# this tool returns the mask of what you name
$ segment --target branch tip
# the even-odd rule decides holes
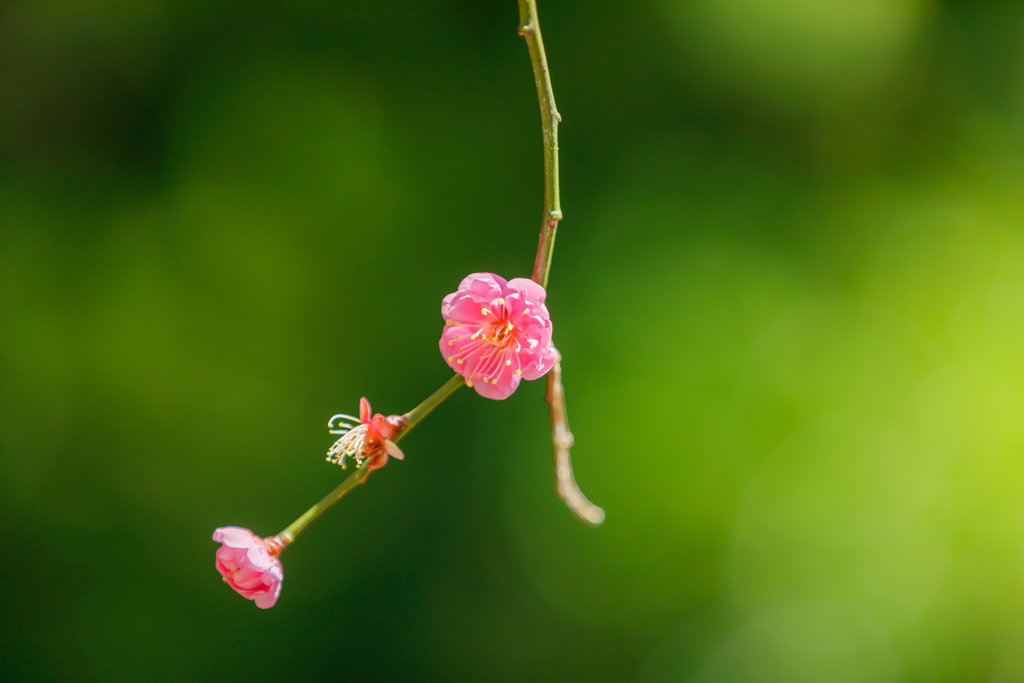
[[[568,423],[564,388],[562,384],[560,363],[561,355],[556,350],[556,361],[548,376],[548,390],[546,396],[549,406],[551,424],[553,451],[553,460],[556,482],[556,491],[576,517],[585,523],[596,526],[605,520],[605,511],[592,503],[583,493],[576,482],[572,467],[570,448],[575,444]]]

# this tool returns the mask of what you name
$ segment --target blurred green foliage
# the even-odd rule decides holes
[[[602,529],[582,528],[554,496],[542,382],[501,403],[461,390],[402,444],[407,454],[314,525],[284,557],[287,578],[279,605],[264,613],[223,586],[213,567],[212,529],[227,524],[275,534],[342,479],[342,470],[325,464],[326,418],[367,396],[382,413],[407,411],[449,377],[437,350],[440,300],[470,271],[529,274],[541,213],[541,137],[534,84],[514,2],[264,3],[22,0],[0,4],[0,537],[1,541],[0,669],[3,680],[204,680],[273,675],[285,680],[602,681],[729,683],[1024,681],[1024,8],[1016,4],[913,0],[666,0],[540,4],[560,112],[564,220],[553,264],[549,302],[564,363],[578,481],[609,516]]]

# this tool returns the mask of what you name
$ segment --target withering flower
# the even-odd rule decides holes
[[[402,418],[398,416],[386,417],[379,413],[371,417],[371,405],[365,397],[360,399],[360,414],[359,418],[344,414],[333,415],[329,421],[329,433],[341,436],[332,446],[327,453],[327,461],[345,466],[345,457],[351,457],[356,460],[357,466],[361,466],[364,460],[369,460],[369,469],[379,469],[386,464],[389,456],[402,460],[404,455],[400,448],[391,440],[402,426]]]

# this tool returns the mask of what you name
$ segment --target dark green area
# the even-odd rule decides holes
[[[450,377],[437,349],[441,300],[470,271],[529,276],[541,220],[542,156],[536,92],[514,2],[262,3],[91,0],[74,4],[25,0],[0,4],[0,599],[0,679],[9,680],[605,681],[731,683],[1022,681],[1024,668],[1024,8],[1008,3],[872,0],[860,3],[735,0],[544,2],[539,7],[560,113],[563,213],[548,297],[563,362],[579,484],[609,515],[601,529],[582,528],[554,496],[542,382],[528,383],[504,403],[462,389],[401,443],[408,459],[392,463],[313,525],[283,557],[286,579],[278,606],[263,612],[224,586],[214,568],[213,528],[239,524],[267,536],[285,527],[347,474],[324,462],[329,415],[355,411],[362,395],[384,414],[406,412]]]

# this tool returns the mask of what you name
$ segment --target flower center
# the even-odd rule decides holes
[[[501,346],[507,346],[513,337],[513,331],[515,326],[509,321],[500,318],[495,325],[491,328],[491,334],[486,338],[492,343]]]

